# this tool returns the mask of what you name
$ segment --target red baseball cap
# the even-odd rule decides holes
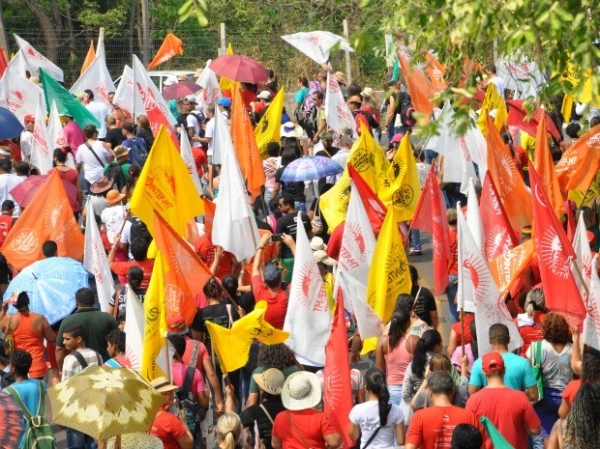
[[[484,373],[487,374],[504,370],[505,366],[503,359],[500,353],[496,352],[491,352],[484,355],[482,359],[482,368]]]
[[[178,315],[171,315],[167,317],[167,330],[169,334],[184,335],[188,333],[188,329],[182,316],[177,314]]]
[[[24,123],[33,122],[35,122],[35,118],[34,115],[29,114],[24,116]]]

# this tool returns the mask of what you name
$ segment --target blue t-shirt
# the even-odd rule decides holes
[[[518,355],[509,352],[501,353],[505,366],[504,385],[515,390],[521,391],[534,386],[536,382],[533,376],[532,368],[526,359]],[[474,363],[472,367],[469,385],[477,386],[481,388],[487,386],[487,380],[482,370],[482,359],[478,358]]]
[[[36,379],[29,379],[22,382],[14,383],[11,385],[19,394],[24,404],[33,415],[39,414],[38,408],[39,398],[39,391],[38,384],[40,381]],[[24,418],[24,433],[19,444],[19,448],[23,448],[26,433],[28,429],[28,425]],[[45,395],[46,387],[46,383],[42,380],[42,390]],[[10,394],[6,389],[2,389],[3,392]],[[42,410],[41,413],[42,415],[46,412]]]
[[[302,87],[295,95],[295,103],[299,104],[304,105],[306,98],[310,93],[310,90],[306,87]]]

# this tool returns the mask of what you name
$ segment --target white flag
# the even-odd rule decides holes
[[[600,350],[600,280],[598,276],[598,255],[596,255],[593,260],[591,267],[591,273],[590,294],[588,299],[583,298],[587,311],[583,328],[583,343],[596,349],[596,350]]]
[[[49,147],[49,137],[47,128],[44,119],[45,115],[42,111],[41,106],[41,102],[39,102],[35,114],[35,121],[33,133],[33,142],[31,158],[31,164],[37,168],[41,174],[45,174],[53,168],[53,151]]]
[[[41,102],[42,110],[46,111],[46,106],[43,91],[39,86],[29,81],[19,73],[18,65],[14,63],[15,58],[9,64],[4,74],[0,80],[0,106],[5,107],[15,114],[23,124],[24,115],[32,114],[36,109],[39,102]]]
[[[573,241],[573,246],[576,256],[575,260],[571,260],[571,268],[575,281],[578,286],[581,296],[585,304],[588,296],[586,287],[589,287],[592,280],[592,254],[589,243],[585,224],[582,213],[580,215]]]
[[[39,69],[42,69],[56,80],[60,82],[64,82],[64,75],[62,70],[38,51],[29,43],[15,34],[14,36],[21,51],[22,51],[25,58],[25,63],[27,68],[31,74],[39,77]]]
[[[108,97],[109,92],[115,92],[115,86],[108,70],[104,56],[96,56],[93,62],[79,78],[71,88],[70,92],[75,95],[88,89],[93,91],[95,100],[104,103],[110,110],[111,106]]]
[[[480,252],[485,256],[485,243],[484,239],[485,235],[483,229],[477,195],[474,187],[473,178],[469,178],[468,182],[467,197],[467,206],[466,218],[467,224]]]
[[[89,201],[87,211],[84,250],[84,259],[83,263],[85,268],[95,276],[97,292],[101,310],[107,312],[109,308],[109,301],[115,293],[114,282],[100,234],[95,218],[95,212],[91,203]],[[115,303],[115,307],[118,307],[118,297]]]
[[[326,118],[328,126],[340,134],[350,129],[355,136],[356,132],[356,123],[351,111],[345,101],[339,84],[335,77],[328,73],[327,86],[327,90],[325,98],[325,106]]]
[[[383,328],[383,323],[380,317],[377,315],[366,301],[366,286],[355,278],[349,273],[340,271],[337,278],[344,293],[344,298],[349,300],[345,303],[347,308],[351,310],[355,318],[360,333],[361,339],[365,340],[369,338],[381,336]]]
[[[500,296],[498,288],[492,277],[486,261],[479,250],[475,241],[470,232],[463,214],[458,212],[458,248],[459,304],[464,303],[464,312],[475,312],[478,346],[479,354],[485,354],[492,350],[488,337],[490,327],[494,324],[501,323],[508,327],[510,335],[509,352],[523,346],[523,340],[503,300]]]
[[[15,72],[21,77],[27,80],[27,70],[28,70],[24,54],[22,50],[18,50],[15,55],[8,63],[8,67],[12,67]]]
[[[51,149],[60,148],[68,145],[60,118],[57,108],[55,100],[53,100],[51,105],[48,123],[49,145]]]
[[[95,53],[96,57],[105,57],[104,32],[103,34],[102,31],[99,35],[98,41]]]
[[[290,332],[290,336],[286,343],[297,355],[314,363],[319,366],[323,366],[325,362],[325,347],[330,335],[332,317],[322,279],[317,264],[314,259],[306,231],[302,225],[302,213],[298,211],[297,220],[296,249],[287,311],[283,330]],[[213,234],[217,226],[213,227]],[[219,206],[217,202],[217,211]]]
[[[132,369],[141,373],[141,365],[145,324],[145,318],[142,304],[137,296],[127,284],[126,287],[127,291],[126,310],[126,321],[124,329],[127,336],[126,341],[126,358],[130,361]]]
[[[180,137],[180,153],[190,174],[195,185],[199,195],[201,196],[203,193],[200,179],[198,175],[196,165],[193,157],[191,148],[188,136],[186,131],[183,128]]]
[[[213,70],[208,67],[213,60],[207,60],[205,67],[195,83],[199,85],[203,88],[196,96],[205,104],[216,103],[217,100],[221,98],[221,91],[218,79]]]
[[[319,64],[323,64],[328,63],[330,52],[334,49],[353,52],[354,50],[342,36],[339,36],[327,31],[312,31],[310,32],[301,32],[289,35],[280,36],[281,38]]]
[[[231,252],[240,261],[245,259],[249,260],[254,254],[260,240],[254,214],[249,205],[245,186],[236,157],[230,133],[225,118],[218,111],[215,115],[215,148],[219,148],[222,160],[222,169],[220,177],[219,194],[216,203],[216,209],[213,223],[212,238],[214,244],[221,246],[227,251]]]
[[[133,115],[134,111],[136,115],[145,113],[144,104],[138,91],[134,89],[133,80],[133,71],[130,67],[126,65],[123,72],[121,79],[113,99],[113,104]],[[135,108],[134,105],[134,100],[135,102]]]

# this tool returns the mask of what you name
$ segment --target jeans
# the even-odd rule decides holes
[[[270,201],[272,198],[273,188],[266,188],[264,194],[264,203],[266,210],[265,216],[269,215],[273,213],[274,212],[270,210],[269,205]]]
[[[402,385],[389,385],[388,383],[387,387],[390,397],[389,403],[392,404],[398,405],[399,407],[402,400]]]
[[[83,167],[79,173],[79,178],[81,185],[83,196],[86,197],[90,194],[90,184],[85,178],[84,174],[84,170]]]
[[[452,324],[459,321],[458,311],[458,307],[455,303],[455,299],[457,294],[458,286],[459,285],[455,282],[459,280],[457,275],[449,275],[449,282],[446,289],[446,293],[450,312],[451,316]]]
[[[249,394],[250,384],[253,372],[256,369],[258,362],[259,345],[256,339],[252,344],[250,349],[249,358],[248,362],[246,363],[245,367],[241,368],[241,375],[240,384],[244,386],[242,387],[238,393],[239,399],[241,404],[246,404]]]
[[[67,441],[68,449],[97,449],[98,447],[93,437],[73,429],[68,428],[66,429],[67,437]]]
[[[410,246],[413,247],[418,246],[416,245],[421,246],[420,231],[421,230],[417,229],[411,228],[410,233]]]

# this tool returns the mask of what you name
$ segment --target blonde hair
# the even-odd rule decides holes
[[[216,428],[220,449],[234,449],[240,438],[242,429],[240,418],[234,413],[226,413],[218,419]]]
[[[534,288],[527,293],[526,298],[524,304],[524,308],[526,312],[529,319],[531,319],[535,310],[546,312],[547,310],[545,306],[545,297],[543,289],[539,288]]]

